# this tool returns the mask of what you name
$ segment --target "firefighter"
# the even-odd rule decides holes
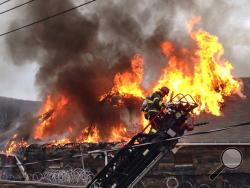
[[[168,95],[169,91],[170,90],[166,87],[162,87],[161,89],[155,92],[150,96],[146,97],[146,98],[143,103],[142,106],[141,110],[145,113],[145,118],[151,121],[152,119],[153,121],[154,118],[156,125],[158,121],[159,123],[159,119],[154,117],[160,112],[160,111],[164,105],[163,102],[163,98]]]

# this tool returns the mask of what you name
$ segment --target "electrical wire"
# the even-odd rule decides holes
[[[35,0],[31,0],[26,2],[13,7],[4,11],[0,12],[0,14],[3,14],[10,11],[18,8],[30,3],[34,1],[37,1]],[[1,5],[1,4],[0,3],[0,5]]]
[[[57,13],[52,15],[38,20],[28,24],[22,26],[8,31],[0,34],[0,38],[1,37],[8,34],[12,33],[25,28],[39,23],[46,21],[53,18],[64,14],[72,11],[84,6],[88,4],[90,4],[98,0],[92,0],[87,2],[86,2],[79,5],[63,11]]]
[[[8,0],[1,2],[0,5],[2,5],[10,1],[11,0]]]
[[[243,123],[232,125],[226,127],[214,129],[206,131],[202,131],[188,134],[181,136],[171,138],[158,141],[154,142],[150,142],[141,144],[137,144],[132,146],[127,146],[126,148],[126,146],[120,149],[127,149],[139,147],[150,145],[158,144],[170,141],[177,140],[181,139],[182,138],[194,136],[200,135],[213,133],[215,132],[219,132],[227,130],[234,128],[243,126],[250,125],[250,122],[246,122],[244,123]]]

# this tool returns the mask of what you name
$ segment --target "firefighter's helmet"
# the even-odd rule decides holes
[[[169,88],[166,87],[162,87],[160,90],[160,91],[163,96],[168,95],[169,91]]]

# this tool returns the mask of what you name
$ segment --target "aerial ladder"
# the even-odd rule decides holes
[[[160,112],[154,117],[144,129],[144,130],[133,137],[125,146],[118,151],[118,152],[109,162],[93,179],[86,188],[133,188],[154,166],[161,159],[174,148],[178,141],[178,139],[174,139],[183,135],[185,130],[183,126],[190,117],[193,111],[198,105],[190,95],[178,94],[162,108]],[[147,134],[145,130],[154,126],[156,132],[149,131]]]

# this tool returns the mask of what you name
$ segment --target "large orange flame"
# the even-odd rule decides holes
[[[142,94],[144,93],[141,87],[141,83],[143,80],[144,67],[143,66],[143,60],[141,56],[139,55],[135,55],[132,60],[131,63],[132,72],[129,72],[127,71],[123,73],[118,73],[115,75],[114,82],[114,86],[112,89],[113,92],[119,92],[119,94],[124,95],[132,95],[136,97],[141,97],[145,96]]]
[[[196,17],[190,21],[188,29],[191,37],[194,41],[196,45],[196,50],[181,49],[178,51],[171,42],[167,41],[163,42],[161,46],[163,54],[167,57],[168,63],[163,72],[157,84],[154,88],[155,90],[163,86],[169,87],[175,94],[179,93],[190,94],[195,98],[199,105],[195,113],[199,114],[202,110],[216,115],[221,115],[221,105],[224,101],[224,96],[228,96],[232,94],[241,92],[240,82],[233,77],[231,72],[233,68],[229,61],[225,60],[223,57],[224,50],[223,46],[219,43],[218,38],[201,29],[192,31],[193,24],[197,22],[200,19]]]
[[[117,93],[125,97],[129,97],[131,96],[144,98],[144,91],[142,87],[141,88],[141,84],[143,80],[144,68],[144,64],[143,59],[141,55],[138,54],[134,56],[131,61],[131,71],[126,71],[122,73],[117,73],[114,78],[114,85],[110,93],[108,94],[113,94]],[[106,94],[105,94],[100,97],[100,101],[101,101],[108,95]]]
[[[80,135],[76,140],[78,142],[96,143],[98,143],[100,141],[99,130],[95,127],[91,130],[86,128],[82,130],[81,134]]]
[[[64,114],[65,116],[64,106],[68,104],[69,102],[70,101],[66,97],[62,95],[57,98],[57,100],[53,100],[52,97],[53,96],[48,95],[46,101],[42,107],[39,112],[39,114],[44,114],[50,112],[48,111],[53,111],[50,117],[44,120],[35,128],[34,137],[36,139],[42,139],[44,136],[46,127],[53,126],[55,126],[53,120],[59,117],[63,118]]]

